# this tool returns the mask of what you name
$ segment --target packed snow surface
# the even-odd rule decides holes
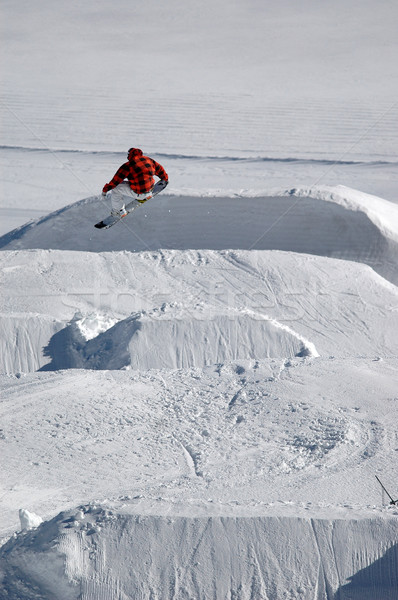
[[[21,531],[37,528],[43,521],[40,516],[30,512],[25,509],[19,509],[19,515],[21,527]]]
[[[75,506],[100,490],[101,502],[96,510],[88,505],[44,525],[33,536],[12,538],[3,550],[1,568],[3,588],[24,600],[34,583],[50,597],[58,585],[66,598],[96,598],[117,589],[127,597],[170,597],[171,588],[179,598],[192,598],[215,586],[222,598],[236,592],[242,598],[277,598],[288,590],[290,597],[313,598],[317,588],[319,598],[332,597],[343,586],[357,594],[354,598],[371,598],[375,586],[384,592],[383,598],[393,598],[396,590],[396,558],[397,510],[383,511],[375,471],[388,480],[394,479],[394,466],[387,458],[396,451],[396,437],[398,366],[396,358],[379,360],[294,358],[241,361],[206,367],[179,370],[115,371],[72,370],[2,378],[2,456],[7,469],[8,493],[2,498],[4,525],[12,524],[16,505],[29,498],[39,512],[49,514],[62,505]]]
[[[36,532],[31,532],[3,546],[3,582],[11,582],[18,595],[6,596],[20,600],[31,600],[35,590],[46,590],[46,598],[62,598],[66,600],[120,598],[179,598],[184,599],[203,598],[280,599],[349,598],[355,600],[395,600],[398,581],[396,577],[397,545],[380,544],[380,539],[397,538],[398,522],[380,519],[348,521],[293,518],[210,516],[203,517],[145,516],[136,513],[129,502],[124,502],[121,507],[88,505],[59,515]],[[378,559],[365,568],[367,562],[381,555]],[[27,572],[29,579],[20,577],[21,572]]]
[[[9,600],[194,600],[398,600],[397,507],[389,501],[397,498],[398,282],[398,145],[396,0],[333,1],[179,2],[84,1],[41,0],[40,7],[26,1],[2,3],[1,144],[0,269],[2,297],[0,317],[0,536],[0,597]],[[109,213],[109,205],[98,196],[134,145],[163,164],[171,177],[168,189],[108,231],[98,231],[92,226]],[[384,493],[374,475],[378,475],[393,497]]]
[[[318,188],[271,196],[168,195],[142,208],[109,231],[98,232],[92,227],[100,207],[98,199],[87,199],[5,235],[0,260],[4,297],[1,324],[1,445],[6,484],[2,498],[2,536],[11,534],[18,505],[23,533],[10,539],[1,551],[0,585],[9,598],[70,598],[133,597],[180,598],[209,597],[326,599],[344,597],[373,600],[375,590],[388,600],[396,598],[396,511],[373,476],[377,473],[390,485],[396,474],[390,458],[396,451],[398,368],[397,333],[396,205],[352,190]],[[71,511],[28,531],[63,508]],[[160,248],[167,236],[171,248]]]
[[[357,263],[303,254],[276,251],[216,250],[91,253],[50,250],[17,251],[0,253],[0,266],[5,297],[1,322],[1,371],[9,373],[73,368],[118,369],[129,366],[136,369],[201,367],[237,359],[304,356],[371,357],[397,356],[398,289],[367,266]]]
[[[100,483],[101,496],[138,495],[144,511],[147,499],[169,502],[170,512],[184,510],[184,503],[196,502],[211,509],[214,503],[245,511],[246,506],[265,506],[264,510],[292,514],[287,505],[311,507],[311,515],[334,515],[333,506],[346,506],[372,511],[381,497],[373,472],[383,470],[384,477],[393,478],[394,466],[385,458],[396,451],[395,426],[396,419],[397,359],[331,358],[300,358],[233,361],[201,368],[138,370],[85,370],[77,369],[2,377],[2,455],[9,486],[2,500],[4,528],[12,527],[14,506],[28,493],[39,515],[64,503],[82,502]]]

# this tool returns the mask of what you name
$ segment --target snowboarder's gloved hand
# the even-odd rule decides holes
[[[105,198],[106,196],[106,192],[103,191],[102,193],[102,197]]]

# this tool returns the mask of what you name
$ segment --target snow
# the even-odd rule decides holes
[[[232,595],[243,599],[258,598],[331,598],[335,588],[339,596],[374,600],[376,591],[385,600],[395,599],[397,581],[394,566],[397,557],[396,546],[380,546],[379,539],[397,535],[397,521],[386,521],[381,519],[333,522],[329,520],[258,517],[249,518],[219,517],[150,517],[134,514],[126,504],[122,507],[91,505],[83,506],[78,510],[62,513],[37,532],[33,532],[4,547],[3,553],[7,553],[6,579],[13,578],[21,600],[28,600],[33,586],[47,592],[47,597],[60,595],[68,600],[103,598],[113,597],[116,589],[120,598],[171,597],[187,598],[204,597],[224,598]],[[364,557],[371,559],[379,555],[381,550],[382,558],[368,568],[361,569]],[[31,588],[26,590],[26,582],[19,578],[20,571],[29,571]],[[53,576],[50,580],[46,566],[50,563]],[[64,569],[68,576],[68,581],[61,576]],[[30,559],[35,568],[25,563]]]
[[[223,2],[147,2],[141,5],[123,0],[75,4],[44,0],[38,8],[25,1],[4,4],[1,36],[4,61],[0,115],[3,137],[0,149],[1,192],[0,433],[1,458],[0,519],[0,597],[15,600],[95,600],[137,598],[233,598],[237,600],[397,599],[397,510],[376,479],[396,498],[398,314],[397,79],[396,3],[391,0],[355,2]],[[163,164],[171,177],[168,189],[107,232],[92,227],[110,208],[98,195],[133,145],[139,147]]]
[[[16,491],[3,498],[4,514],[12,527],[14,501],[25,487],[31,497],[48,489],[48,496],[38,501],[41,515],[60,502],[80,502],[100,483],[103,497],[138,494],[144,511],[146,499],[162,501],[172,511],[184,510],[184,502],[208,505],[210,501],[250,514],[251,505],[272,514],[286,511],[285,502],[312,507],[311,515],[332,515],[337,507],[361,507],[361,512],[381,512],[379,487],[374,478],[375,469],[380,473],[382,456],[395,451],[394,426],[396,416],[397,358],[372,359],[302,358],[243,360],[199,368],[136,370],[88,370],[72,369],[2,377],[3,394],[2,409],[3,447],[2,455],[8,468],[9,486]],[[384,477],[393,478],[394,464],[383,463]]]
[[[397,356],[397,288],[366,266],[358,263],[292,252],[250,250],[170,250],[137,252],[109,252],[93,253],[52,250],[20,250],[0,253],[0,266],[5,299],[1,324],[1,371],[12,374],[18,371],[31,372],[41,368],[121,368],[129,365],[137,369],[199,367],[234,359],[305,356],[350,356],[386,357]]]
[[[36,528],[43,522],[42,518],[40,516],[30,512],[25,509],[19,509],[19,515],[21,526],[21,531]]]
[[[91,340],[115,325],[118,319],[111,318],[107,315],[94,313],[84,316],[78,313],[74,317],[74,322],[81,336],[86,340]]]
[[[122,221],[121,226],[105,232],[91,227],[98,219],[98,215],[107,216],[110,207],[101,197],[88,198],[54,212],[41,219],[23,226],[0,238],[0,248],[11,250],[30,248],[45,248],[92,251],[127,250],[136,252],[142,250],[201,248],[222,249],[226,248],[275,249],[355,260],[368,264],[385,277],[396,284],[398,277],[396,257],[398,241],[398,207],[385,200],[344,188],[329,189],[316,188],[305,190],[274,191],[274,195],[240,194],[226,197],[210,194],[202,196],[164,195],[136,211],[133,221]]]
[[[55,373],[32,373],[21,378],[3,377],[2,423],[5,441],[2,454],[9,471],[8,483],[13,492],[3,499],[3,518],[12,524],[15,498],[30,496],[46,515],[61,505],[74,507],[89,496],[101,489],[102,501],[99,520],[91,513],[85,518],[83,539],[74,536],[76,517],[59,515],[56,521],[73,530],[56,534],[50,521],[33,544],[34,552],[49,552],[48,547],[69,547],[67,554],[76,571],[62,570],[64,583],[78,583],[80,591],[90,579],[92,597],[99,596],[102,582],[108,579],[103,569],[120,571],[120,581],[107,584],[117,590],[119,584],[128,597],[141,590],[142,572],[148,568],[143,543],[133,528],[138,526],[148,541],[154,582],[143,589],[144,596],[152,586],[168,591],[172,578],[169,571],[175,560],[177,572],[186,564],[190,572],[201,559],[186,561],[196,548],[228,565],[228,549],[242,547],[233,560],[243,565],[254,544],[268,559],[260,560],[259,572],[273,571],[272,583],[266,584],[267,593],[275,586],[286,589],[284,560],[296,575],[288,585],[302,585],[302,576],[309,581],[301,596],[313,598],[312,583],[322,568],[328,569],[338,560],[344,563],[343,552],[351,556],[338,583],[335,575],[324,575],[328,585],[335,591],[351,575],[382,557],[396,539],[396,508],[382,509],[380,491],[373,477],[374,471],[392,481],[395,466],[384,459],[395,450],[397,359],[372,360],[299,358],[286,360],[240,361],[198,369],[123,371],[66,370]],[[31,562],[36,579],[38,558],[30,561],[23,548],[30,542],[20,537],[5,550],[3,567],[7,572],[24,561]],[[94,556],[83,560],[91,545],[116,544],[112,536],[122,540],[118,558],[96,569]],[[318,551],[310,531],[313,524],[333,536],[334,556],[323,559],[324,548]],[[307,553],[308,567],[298,569],[284,543],[277,544],[282,535],[287,537],[292,553]],[[249,572],[232,569],[248,597],[247,577],[261,585],[248,563]],[[182,545],[170,563],[166,555],[159,564],[156,552],[170,552],[179,539]],[[207,589],[207,561],[193,577]],[[103,511],[114,510],[113,524],[108,534]],[[182,595],[190,575],[183,572],[176,588]],[[225,521],[227,544],[213,533]],[[123,566],[123,553],[135,556],[132,569]],[[262,544],[264,529],[273,531],[267,535],[272,552]],[[272,556],[277,556],[280,570],[272,571]],[[123,513],[133,514],[127,526]],[[196,533],[192,537],[186,532],[192,527]],[[198,542],[204,528],[207,536]],[[41,536],[45,536],[46,546],[43,550]],[[177,531],[168,529],[176,521]],[[348,542],[356,550],[347,551]],[[86,505],[82,512],[94,510]],[[21,398],[21,383],[26,391]]]

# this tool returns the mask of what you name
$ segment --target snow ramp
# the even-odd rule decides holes
[[[369,265],[380,274],[394,283],[398,282],[398,269],[395,258],[398,251],[398,206],[376,197],[338,186],[337,188],[322,188],[296,189],[254,196],[249,193],[235,193],[225,196],[209,192],[205,195],[160,195],[109,230],[95,230],[94,224],[109,213],[109,203],[98,197],[88,198],[50,214],[45,217],[14,230],[0,238],[0,248],[10,250],[34,248],[89,251],[93,252],[123,250],[135,251],[166,249],[271,249],[319,255],[361,262]]]
[[[135,253],[127,252],[92,253],[51,250],[23,250],[0,252],[0,267],[3,295],[3,314],[0,320],[0,372],[10,373],[72,368],[117,369],[129,366],[135,369],[200,367],[233,360],[304,356],[374,356],[385,357],[397,355],[398,292],[396,287],[362,264],[303,254],[273,251],[223,250],[167,250]]]
[[[44,352],[52,361],[41,370],[56,370],[74,368],[113,370],[129,366],[134,369],[166,368],[173,369],[197,367],[228,362],[232,360],[261,358],[319,356],[314,345],[285,324],[280,323],[274,319],[256,318],[237,310],[222,310],[209,306],[205,312],[197,308],[189,309],[163,305],[160,309],[137,313],[117,323],[106,331],[87,341],[83,337],[78,323],[74,322],[53,336]]]
[[[127,509],[117,510],[90,505],[62,513],[37,529],[12,538],[1,550],[0,575],[4,597],[14,600],[51,600],[58,597],[64,600],[95,600],[111,598],[157,599],[230,598],[249,600],[292,598],[303,600],[349,598],[353,600],[397,599],[398,521],[378,519],[350,520],[331,520],[273,517],[202,517],[137,515]]]

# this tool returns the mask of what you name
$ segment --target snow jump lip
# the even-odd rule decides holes
[[[92,225],[106,215],[108,207],[99,197],[87,198],[10,232],[0,239],[0,248],[4,250],[31,249],[54,249],[96,252],[125,250],[134,252],[163,249],[236,249],[277,250],[311,254],[366,263],[391,282],[398,283],[398,269],[394,258],[398,249],[398,206],[387,201],[339,186],[338,188],[316,188],[304,190],[290,190],[258,195],[239,195],[215,193],[205,195],[161,195],[141,208],[108,231],[96,231]]]

